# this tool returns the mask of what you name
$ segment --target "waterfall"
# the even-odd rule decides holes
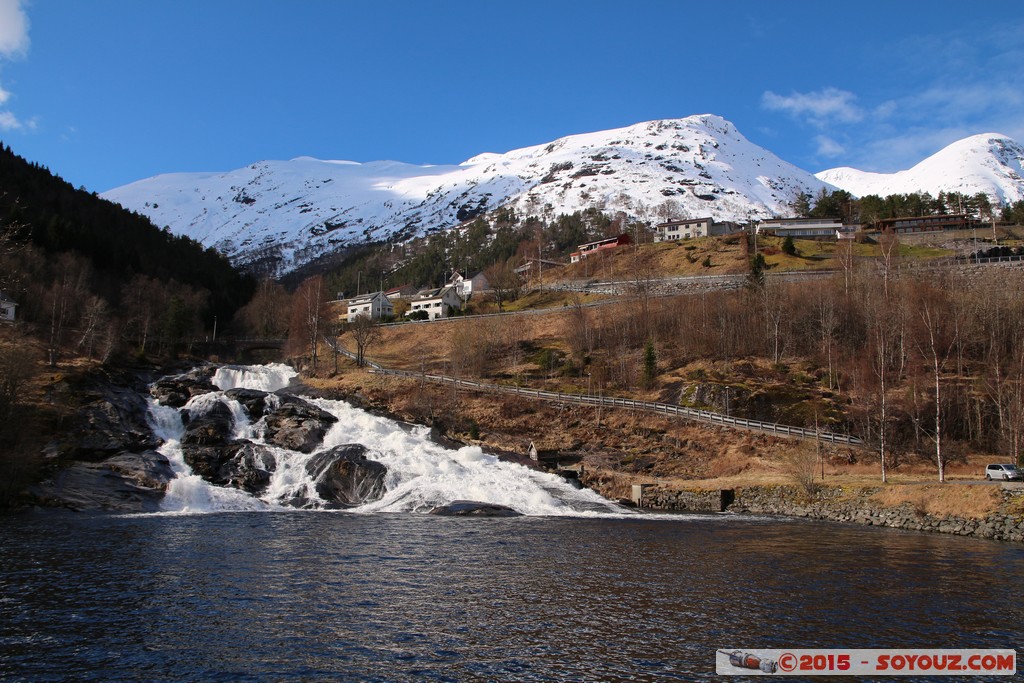
[[[223,391],[235,388],[255,389],[269,392],[273,392],[288,386],[298,373],[288,365],[280,364],[268,364],[270,365],[239,367],[225,366],[218,369],[212,379],[212,383]]]
[[[577,489],[560,477],[506,462],[471,446],[452,450],[432,442],[427,427],[408,427],[387,418],[371,414],[341,401],[310,398],[304,399],[337,418],[316,451],[306,454],[270,445],[263,441],[264,419],[260,416],[249,417],[239,403],[223,394],[232,387],[273,391],[287,386],[297,374],[285,365],[219,368],[212,383],[222,390],[191,398],[185,407],[195,419],[222,402],[229,408],[233,420],[232,437],[257,443],[275,462],[268,486],[258,498],[238,489],[214,486],[192,472],[185,461],[180,441],[185,433],[180,412],[151,400],[151,421],[155,434],[164,442],[160,450],[170,461],[177,476],[169,487],[161,508],[168,512],[210,512],[226,510],[260,510],[281,509],[297,497],[315,502],[319,500],[313,480],[306,470],[306,463],[318,453],[343,444],[360,444],[369,450],[365,456],[388,467],[383,498],[348,511],[357,513],[422,512],[458,500],[471,500],[508,506],[525,515],[558,516],[622,515],[626,510],[590,491]],[[269,410],[277,406],[278,397],[270,393],[266,399]]]
[[[240,510],[258,510],[267,508],[265,503],[241,491],[215,486],[194,473],[184,459],[180,441],[185,431],[180,412],[176,409],[161,405],[150,398],[150,423],[154,433],[163,443],[157,450],[167,458],[176,476],[169,484],[160,507],[163,512],[189,513]]]

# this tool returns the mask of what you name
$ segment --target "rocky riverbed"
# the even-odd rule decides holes
[[[205,365],[154,381],[149,372],[99,372],[90,377],[80,389],[78,415],[65,436],[47,446],[52,468],[49,477],[28,490],[29,501],[40,505],[86,510],[145,512],[157,510],[176,473],[168,457],[157,450],[162,441],[154,432],[149,396],[169,408],[179,410],[182,429],[180,444],[182,458],[192,472],[214,486],[238,489],[258,497],[266,491],[277,465],[280,450],[312,455],[337,418],[307,400],[282,390],[273,392],[236,388],[220,393],[212,381],[216,367]],[[387,467],[367,458],[367,449],[359,444],[345,444],[326,449],[305,461],[302,468],[316,491],[298,492],[279,503],[294,507],[351,507],[381,498]],[[252,423],[261,422],[259,441],[235,435],[239,419]],[[235,405],[241,416],[228,406]]]

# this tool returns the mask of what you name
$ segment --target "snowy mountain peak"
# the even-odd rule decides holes
[[[785,214],[799,192],[816,193],[825,183],[748,141],[731,123],[718,116],[707,114],[678,119],[649,121],[617,129],[569,136],[547,143],[502,153],[482,153],[456,165],[415,165],[394,161],[365,162],[323,161],[304,156],[288,161],[263,161],[225,173],[186,173],[161,175],[108,191],[104,197],[150,217],[155,223],[219,249],[239,265],[274,261],[279,272],[286,272],[349,245],[372,241],[401,240],[449,228],[499,206],[510,206],[523,214],[552,216],[593,207],[609,212],[621,211],[638,218],[711,216],[724,221]]]
[[[873,194],[881,196],[926,191],[935,196],[941,192],[957,192],[971,195],[981,192],[1002,203],[1010,203],[1024,199],[1024,146],[1007,136],[997,133],[986,133],[968,137],[953,143],[909,169],[890,174],[866,172],[847,167],[832,169],[816,174],[819,179],[858,196]]]

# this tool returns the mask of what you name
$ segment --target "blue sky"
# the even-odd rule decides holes
[[[900,170],[966,135],[996,131],[1024,141],[1024,1],[994,0],[966,3],[949,0],[844,3],[633,0],[629,2],[547,0],[514,2],[377,0],[0,0],[0,138],[23,156],[88,189],[101,192],[160,172],[229,170],[257,161],[302,156],[360,161],[392,159],[414,163],[454,164],[482,152],[503,152],[573,134],[624,126],[641,121],[713,112],[732,121],[749,140],[812,172],[844,164],[878,172]]]

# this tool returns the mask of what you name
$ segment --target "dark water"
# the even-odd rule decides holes
[[[714,680],[715,648],[1017,647],[1024,631],[1024,547],[977,540],[817,523],[685,517],[675,521],[526,518],[469,520],[406,514],[224,513],[189,517],[115,517],[37,514],[0,518],[0,679],[34,681],[611,681]]]

